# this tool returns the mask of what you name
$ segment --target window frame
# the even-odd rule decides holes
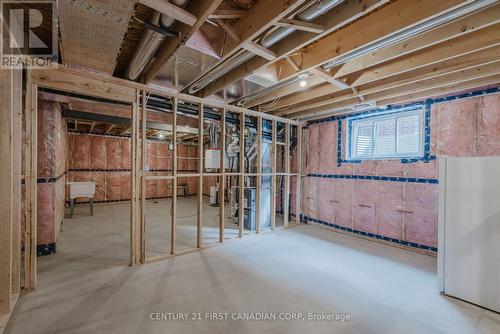
[[[393,110],[383,113],[375,113],[362,116],[357,116],[347,117],[346,149],[348,160],[354,161],[381,160],[420,159],[424,157],[424,143],[426,131],[425,126],[425,115],[423,105],[417,108]],[[399,154],[397,151],[399,141],[398,130],[398,119],[405,117],[412,116],[416,114],[419,118],[420,129],[418,153],[412,154]],[[395,154],[385,155],[375,155],[376,135],[376,130],[375,123],[393,118],[395,122]],[[356,146],[358,137],[355,133],[360,126],[366,126],[366,123],[371,123],[372,127],[372,145],[371,156],[358,156],[356,153]],[[356,126],[356,123],[361,124]]]

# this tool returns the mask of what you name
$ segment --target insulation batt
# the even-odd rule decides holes
[[[410,183],[367,180],[331,179],[304,177],[302,183],[302,213],[310,217],[367,232],[435,247],[437,243],[437,196],[438,186],[434,184]],[[431,156],[447,155],[454,156],[500,156],[500,93],[435,104],[431,106],[430,151]],[[407,163],[402,163],[398,160],[387,160],[365,161],[358,163],[343,163],[337,166],[337,121],[311,124],[303,132],[303,170],[308,173],[347,175],[368,175],[419,178],[437,178],[438,174],[436,161]],[[345,145],[347,122],[343,120],[341,155],[342,159],[346,159]],[[291,186],[292,199],[296,188]]]

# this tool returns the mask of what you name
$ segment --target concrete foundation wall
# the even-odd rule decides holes
[[[399,160],[388,160],[364,161],[360,163],[337,163],[337,144],[338,120],[310,124],[304,132],[304,170],[305,174],[340,175],[355,176],[347,179],[310,176],[303,178],[302,211],[305,216],[361,231],[433,247],[437,246],[437,199],[438,185],[408,181],[408,178],[437,179],[438,172],[435,160],[404,163]],[[432,105],[431,109],[430,156],[448,155],[453,156],[500,156],[500,93],[440,103]],[[380,176],[405,178],[405,182],[358,179],[357,176]],[[343,120],[341,156],[345,160],[346,124]]]

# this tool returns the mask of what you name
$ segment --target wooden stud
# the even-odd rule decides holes
[[[244,113],[240,113],[240,139],[239,146],[240,150],[239,157],[239,174],[240,172],[239,181],[239,198],[238,211],[239,217],[238,215],[239,229],[239,237],[243,237],[244,229],[244,222],[245,196],[244,198],[245,190],[244,178],[245,166],[244,152],[245,150],[245,117],[246,117]]]
[[[302,31],[311,32],[316,34],[320,34],[326,31],[327,27],[323,25],[303,21],[295,19],[282,19],[276,23],[276,26],[291,28]]]
[[[196,16],[187,11],[182,8],[175,5],[171,3],[166,0],[140,0],[140,3],[161,13],[169,16],[176,20],[186,24],[192,27],[198,20]]]
[[[284,214],[284,227],[287,227],[289,222],[289,207],[290,185],[290,145],[291,129],[290,124],[285,124],[285,148],[284,146],[285,152],[285,174],[284,176],[285,180],[284,185],[285,183],[284,196],[284,201],[282,201],[284,206],[283,210]]]
[[[276,190],[277,175],[276,177],[277,169],[277,147],[276,143],[277,139],[277,123],[274,119],[272,122],[272,134],[271,157],[271,166],[272,170],[271,175],[272,173],[271,180],[271,194],[270,198],[271,202],[270,209],[271,207],[271,229],[274,230],[276,226]]]
[[[240,39],[238,35],[238,32],[233,29],[232,26],[231,26],[220,19],[214,19],[214,20],[220,28],[221,28],[227,33],[229,37],[238,42],[240,41]]]
[[[178,165],[177,160],[177,104],[178,102],[176,97],[173,97],[172,100],[173,126],[173,177],[174,175],[173,182],[172,207],[171,214],[171,253],[172,255],[176,253],[176,235],[177,201],[177,169]]]
[[[2,102],[0,112],[0,217],[0,246],[1,250],[0,255],[0,315],[11,313],[12,287],[12,269],[13,255],[12,251],[13,237],[13,193],[13,152],[15,149],[15,144],[13,141],[13,119],[14,115],[13,102],[13,69],[5,69],[0,71],[0,98]]]
[[[296,187],[295,202],[296,200],[295,209],[295,222],[299,224],[301,221],[301,188],[302,166],[302,127],[297,125],[297,153],[296,160],[297,170],[296,183]]]
[[[22,191],[21,187],[22,179],[22,146],[15,144],[12,157],[13,161],[12,194],[13,197],[12,208],[12,291],[14,295],[20,293],[21,283],[21,230],[22,212],[21,208],[22,202]],[[22,143],[22,117],[22,71],[18,70],[13,70],[13,98],[12,103],[13,111],[13,143]]]
[[[263,46],[252,41],[250,41],[245,44],[242,47],[248,51],[254,54],[264,58],[271,61],[272,60],[276,59],[276,54],[272,51],[268,49]]]
[[[217,9],[213,14],[209,15],[209,19],[237,19],[241,18],[249,16],[248,15],[248,11],[244,10],[226,9]]]
[[[261,191],[262,165],[261,167],[262,157],[262,128],[263,124],[262,117],[258,116],[257,119],[257,165],[256,188],[256,234],[260,233],[260,211]]]
[[[141,204],[140,211],[140,243],[141,247],[140,258],[141,263],[144,263],[146,254],[145,237],[146,233],[145,228],[146,221],[145,220],[145,209],[146,211],[145,203],[147,190],[145,176],[146,176],[147,154],[147,112],[146,108],[147,104],[147,98],[146,93],[143,89],[142,94],[142,98],[140,101],[141,111],[141,157],[140,180],[140,184],[141,188],[140,195]]]
[[[137,140],[138,106],[136,102],[132,106],[132,111],[131,120],[132,124],[131,137],[131,204],[130,227],[130,265],[132,266],[136,264],[136,232],[137,210],[137,161]],[[137,101],[140,91],[136,90],[136,101]]]
[[[225,212],[224,211],[225,203],[225,181],[226,183],[225,174],[225,169],[224,165],[225,161],[225,144],[226,130],[225,125],[226,109],[221,109],[220,134],[220,172],[221,174],[219,178],[220,182],[219,183],[219,240],[222,244],[224,240]]]
[[[32,84],[29,79],[27,85],[26,104],[26,115],[27,123],[26,133],[28,137],[26,141],[27,143],[27,150],[25,158],[26,163],[25,178],[25,186],[26,192],[25,203],[28,213],[26,219],[25,240],[25,278],[24,285],[27,290],[35,289],[37,282],[37,160],[38,142],[37,138],[38,130],[38,85]]]
[[[204,144],[204,106],[202,102],[199,106],[198,127],[198,170],[199,178],[197,199],[198,197],[198,205],[197,228],[197,248],[203,248],[202,232],[203,210],[203,166]]]

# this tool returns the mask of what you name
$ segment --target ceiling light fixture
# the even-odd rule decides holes
[[[305,88],[307,85],[307,81],[305,80],[301,80],[300,82],[300,86],[303,88]]]

